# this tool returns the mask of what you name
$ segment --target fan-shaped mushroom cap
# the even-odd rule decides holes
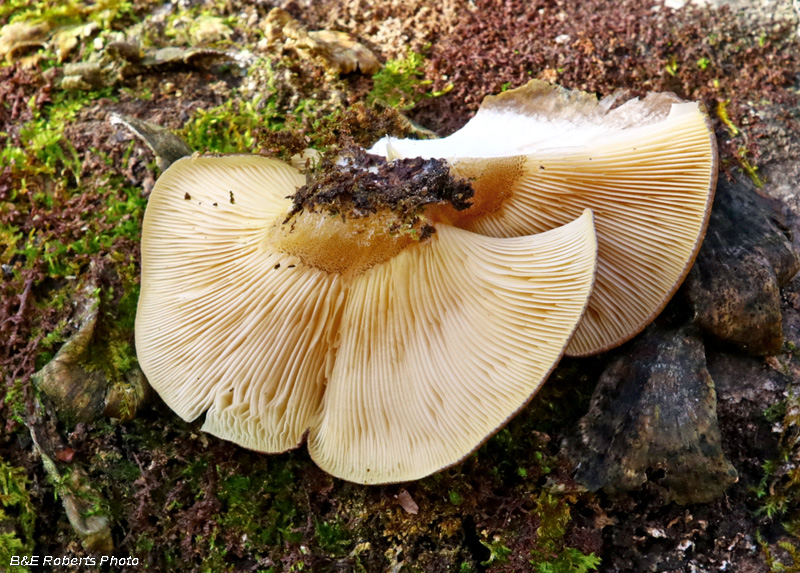
[[[715,139],[706,115],[696,103],[683,103],[673,94],[651,94],[642,100],[632,100],[610,111],[611,100],[598,101],[594,95],[569,90],[537,80],[521,88],[486,98],[476,116],[459,131],[439,140],[381,139],[369,152],[392,158],[401,157],[446,158],[454,175],[471,179],[475,188],[474,207],[460,213],[450,210],[430,215],[478,233],[498,237],[527,235],[551,229],[572,220],[587,207],[595,213],[599,248],[597,277],[589,308],[566,352],[572,355],[587,355],[613,348],[637,334],[660,312],[681,283],[697,253],[705,231],[716,182],[717,160]]]
[[[136,323],[136,342],[140,363],[155,390],[183,419],[192,420],[207,410],[203,430],[257,451],[278,452],[298,446],[308,430],[310,455],[323,469],[342,478],[363,483],[395,482],[422,477],[459,461],[507,421],[537,390],[561,355],[586,305],[593,281],[597,246],[589,210],[567,225],[539,235],[505,239],[488,237],[440,224],[432,237],[421,242],[385,231],[380,217],[343,221],[323,213],[306,212],[283,224],[292,202],[287,198],[305,179],[291,166],[263,157],[231,156],[181,159],[162,175],[152,192],[145,217],[142,241],[142,287]]]

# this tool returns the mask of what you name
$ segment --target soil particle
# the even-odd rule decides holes
[[[379,156],[371,155],[356,147],[351,147],[344,150],[336,161],[323,160],[318,171],[310,175],[307,183],[297,191],[293,198],[292,215],[306,209],[312,211],[324,209],[330,213],[348,218],[362,218],[386,209],[397,217],[399,226],[407,225],[415,229],[421,224],[419,240],[423,239],[435,231],[430,223],[420,221],[422,210],[426,205],[448,203],[458,210],[468,209],[474,192],[469,182],[455,179],[450,175],[448,165],[442,160],[417,158],[389,161]]]

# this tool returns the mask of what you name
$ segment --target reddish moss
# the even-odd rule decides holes
[[[789,107],[797,103],[796,95],[789,90],[800,61],[800,45],[790,23],[774,24],[757,37],[729,9],[705,10],[686,9],[674,12],[651,0],[511,0],[503,3],[479,0],[474,10],[463,10],[453,30],[432,47],[427,74],[437,91],[452,83],[453,91],[442,97],[423,100],[414,114],[415,120],[445,135],[464,125],[486,94],[521,85],[533,77],[557,82],[567,87],[608,95],[621,89],[636,97],[651,91],[672,91],[684,99],[702,101],[715,119],[720,136],[727,132],[716,116],[717,102],[731,100],[727,110],[736,125],[750,124],[750,131],[756,132],[759,119],[749,116],[748,102],[768,102]],[[722,150],[729,159],[738,157],[740,147],[747,144],[752,152],[757,150],[755,141],[739,138],[728,144],[724,137]]]

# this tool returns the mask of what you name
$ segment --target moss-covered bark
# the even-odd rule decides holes
[[[375,79],[358,74],[335,76],[320,62],[300,57],[288,45],[269,43],[263,25],[269,6],[234,0],[207,0],[182,11],[178,2],[127,1],[50,3],[37,0],[11,0],[0,5],[0,43],[6,61],[0,65],[0,493],[0,561],[17,552],[85,557],[96,553],[82,545],[24,424],[42,420],[31,379],[79,329],[75,305],[83,285],[96,284],[99,313],[81,369],[122,385],[136,364],[132,330],[139,287],[139,236],[146,200],[160,169],[151,150],[125,130],[108,122],[111,113],[147,120],[172,130],[198,152],[260,152],[286,158],[309,146],[324,150],[349,140],[365,146],[384,134],[405,135],[421,129],[391,107],[444,134],[465,122],[484,95],[540,77],[606,95],[619,88],[635,94],[662,89],[705,102],[715,123],[725,170],[738,165],[749,171],[770,153],[766,133],[798,134],[797,95],[792,89],[800,47],[788,23],[753,28],[728,12],[687,11],[674,14],[645,0],[453,3],[335,0],[287,7],[308,29],[329,28],[349,31],[382,59],[394,58]],[[416,483],[377,487],[358,486],[333,479],[316,468],[303,449],[274,457],[246,451],[202,434],[197,423],[185,424],[155,398],[128,422],[100,417],[87,421],[48,419],[64,442],[51,461],[62,477],[80,473],[98,496],[89,504],[108,517],[115,555],[134,556],[152,571],[586,571],[599,567],[680,570],[693,560],[699,567],[743,566],[752,562],[765,570],[793,567],[798,537],[797,406],[798,352],[789,345],[773,362],[756,360],[756,371],[779,372],[768,391],[720,406],[723,447],[741,476],[726,500],[685,508],[658,505],[654,488],[616,496],[584,492],[571,478],[572,467],[559,454],[561,442],[585,412],[606,358],[566,361],[524,412],[462,464]],[[92,86],[87,76],[61,83],[66,64],[96,64],[101,84]],[[177,52],[156,62],[153,50],[167,47],[212,49],[218,52]],[[798,284],[787,290],[782,311],[797,314]],[[784,336],[800,345],[790,319]]]

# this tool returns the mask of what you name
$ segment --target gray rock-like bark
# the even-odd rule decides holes
[[[629,345],[606,368],[593,395],[589,412],[580,420],[578,437],[566,443],[568,455],[577,463],[576,480],[593,490],[604,489],[611,493],[637,489],[649,480],[664,489],[665,499],[682,504],[707,502],[721,495],[727,487],[737,481],[737,473],[722,451],[716,412],[716,396],[713,382],[707,370],[703,344],[695,328],[666,329],[652,325],[644,334]]]
[[[768,355],[780,352],[783,338],[779,288],[788,282],[800,268],[800,263],[790,241],[776,222],[770,209],[758,196],[751,185],[742,180],[730,182],[721,177],[704,243],[683,287],[685,294],[695,313],[695,323],[707,333],[754,355]]]

